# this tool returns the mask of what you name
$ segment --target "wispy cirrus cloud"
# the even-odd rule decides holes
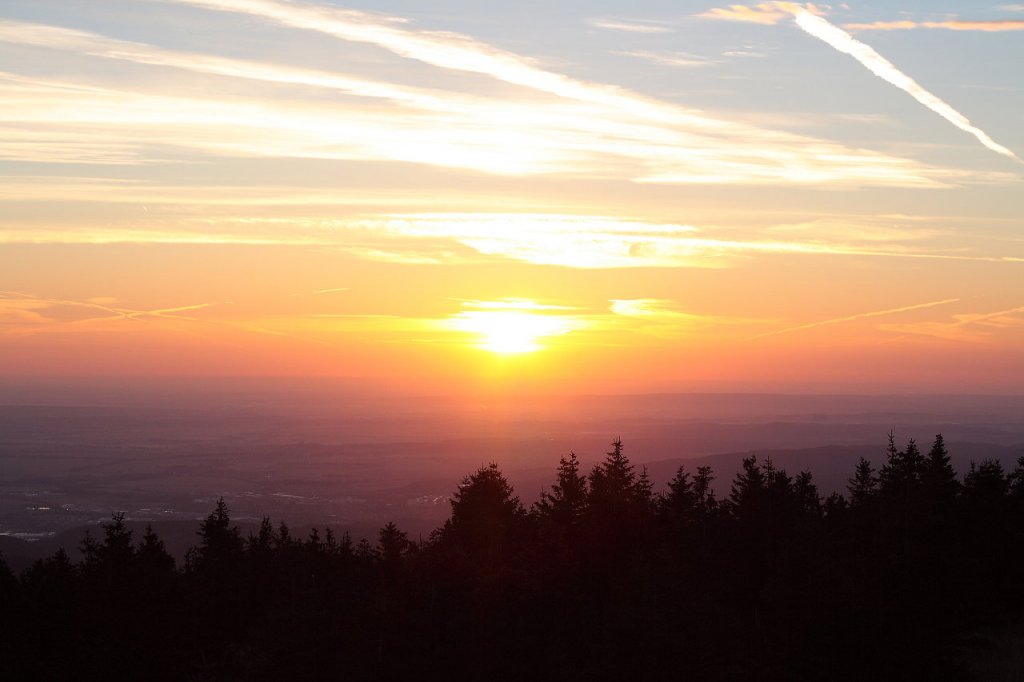
[[[625,326],[632,331],[658,337],[669,338],[693,332],[716,323],[716,318],[682,311],[674,300],[645,298],[643,299],[614,299],[610,301],[610,311],[613,315],[626,321]],[[614,324],[622,326],[622,321],[612,320]]]
[[[746,23],[753,23],[765,25],[774,25],[790,18],[798,8],[818,14],[824,12],[812,4],[801,5],[790,2],[764,2],[753,5],[734,4],[723,8],[713,8],[696,16],[705,18]]]
[[[934,186],[955,178],[957,173],[809,137],[746,125],[697,113],[620,88],[575,80],[539,69],[531,61],[468,39],[415,31],[390,20],[342,12],[344,32],[328,22],[328,33],[375,42],[401,56],[416,58],[444,70],[479,73],[527,88],[498,95],[448,88],[425,88],[363,77],[155,47],[81,31],[14,22],[0,22],[0,41],[154,68],[281,86],[280,97],[267,98],[265,88],[249,97],[244,90],[218,96],[215,79],[199,95],[165,86],[86,81],[0,73],[0,93],[6,105],[0,113],[0,158],[51,163],[100,163],[134,165],[161,161],[154,152],[180,146],[192,153],[219,156],[393,161],[516,175],[547,174],[595,175],[661,183],[829,183]],[[270,19],[310,30],[324,29],[311,21],[322,14],[308,7],[271,2],[180,0],[194,4],[259,12],[271,7]],[[337,92],[349,99],[316,98],[314,105],[297,87]],[[644,54],[681,65],[689,56]],[[465,58],[454,63],[451,48]]]
[[[172,0],[210,9],[254,15],[292,27],[320,32],[347,40],[371,43],[405,57],[415,59],[441,68],[485,74],[500,80],[562,97],[626,110],[642,117],[688,125],[707,132],[718,130],[735,140],[759,138],[758,131],[708,117],[644,97],[617,87],[580,81],[538,67],[532,61],[461,35],[409,29],[383,20],[378,16],[347,10],[336,10],[297,4],[286,4],[270,0]],[[657,182],[678,182],[683,176],[676,173],[657,173],[647,179]],[[793,144],[798,141],[792,138],[785,156],[792,158]],[[796,181],[810,176],[797,172],[791,176]],[[860,176],[860,182],[868,181],[875,173]],[[845,162],[853,161],[859,154],[846,155]],[[781,3],[789,12],[791,3]],[[808,5],[806,11],[816,11],[813,5]]]
[[[628,19],[606,18],[593,18],[586,21],[590,26],[601,29],[631,33],[648,34],[663,34],[675,32],[673,28],[663,23],[644,20],[644,21]]]
[[[1024,20],[961,20],[927,21],[899,20],[895,21],[882,21],[866,23],[851,23],[843,24],[843,28],[850,31],[891,31],[921,29],[940,29],[958,31],[1002,32],[1024,30]]]
[[[965,252],[928,241],[937,233],[924,227],[882,227],[872,221],[860,224],[832,219],[767,227],[758,232],[712,229],[607,216],[558,213],[449,213],[360,214],[345,218],[308,217],[274,218],[195,218],[172,223],[118,228],[92,226],[78,230],[17,228],[0,230],[0,244],[147,243],[283,245],[329,249],[370,261],[409,264],[441,264],[507,261],[585,269],[636,268],[727,268],[739,265],[756,256],[784,255],[924,259],[1002,263],[1024,262],[1024,257],[1005,253]]]
[[[635,50],[633,51],[617,51],[613,54],[638,58],[657,65],[686,68],[703,67],[715,64],[715,60],[700,56],[678,51],[660,52],[645,50]]]
[[[791,16],[799,28],[837,50],[852,57],[875,75],[908,94],[920,103],[956,127],[972,135],[986,148],[1020,163],[1024,163],[1013,151],[996,142],[985,132],[976,126],[965,116],[912,79],[872,48],[824,18],[820,9],[811,4],[803,5],[791,2],[772,2],[749,6],[735,5],[719,10],[713,9],[701,15],[708,18],[768,24],[776,24]]]
[[[261,0],[179,0],[190,5],[255,15],[291,28],[323,32],[340,40],[372,43],[397,55],[452,72],[481,74],[524,89],[485,94],[455,87],[428,88],[346,74],[166,49],[82,31],[12,21],[0,22],[0,41],[150,67],[281,86],[278,98],[231,88],[222,96],[214,79],[198,94],[160,84],[80,81],[68,77],[0,73],[0,94],[6,103],[0,115],[0,158],[41,162],[132,164],[159,162],[161,149],[182,148],[192,153],[219,156],[394,161],[509,175],[586,175],[650,183],[829,184],[937,187],[962,174],[887,155],[711,116],[608,85],[577,80],[540,68],[532,61],[463,36],[416,30],[387,17]],[[348,99],[339,101],[295,91],[296,87],[340,93]],[[678,64],[689,56],[645,54]]]
[[[383,16],[357,11],[281,2],[277,0],[169,0],[178,3],[218,11],[251,15],[289,27],[326,34],[346,41],[372,44],[401,56],[444,69],[485,75],[513,84],[571,99],[612,106],[628,108],[656,119],[678,119],[681,111],[614,86],[585,82],[541,68],[532,61],[461,34],[408,28]]]
[[[678,310],[674,301],[662,299],[643,298],[645,299],[614,299],[610,301],[610,309],[613,314],[635,318],[669,320],[684,322],[694,321],[703,317]]]

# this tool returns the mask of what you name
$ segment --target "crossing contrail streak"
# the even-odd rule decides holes
[[[877,76],[906,92],[919,102],[955,126],[977,138],[985,147],[1020,163],[1024,163],[1013,151],[995,142],[983,131],[973,125],[969,119],[916,82],[869,46],[857,40],[847,32],[795,3],[778,3],[779,7],[793,13],[797,25],[804,31],[828,44],[840,52],[850,55]]]
[[[895,308],[862,313],[820,321],[813,322],[778,330],[767,332],[750,337],[748,340],[754,340],[767,337],[780,335],[804,330],[866,318],[879,317],[933,307],[958,302],[960,298],[952,298]]]

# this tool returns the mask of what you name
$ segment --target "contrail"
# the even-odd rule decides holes
[[[977,138],[985,147],[1020,163],[1024,162],[1009,149],[995,142],[983,131],[971,124],[970,120],[901,71],[869,46],[857,40],[847,32],[794,3],[777,3],[782,8],[793,13],[797,25],[807,33],[823,41],[842,53],[850,55],[877,76],[906,92],[919,102],[955,126]]]
[[[794,332],[818,327],[866,318],[877,317],[927,308],[958,302],[960,298],[953,298],[890,309],[856,314],[844,317],[814,322],[792,327],[751,336],[748,340],[752,340]]]

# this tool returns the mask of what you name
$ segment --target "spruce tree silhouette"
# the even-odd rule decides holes
[[[542,491],[539,500],[534,507],[534,513],[547,523],[559,528],[572,528],[577,526],[585,514],[588,502],[588,489],[586,476],[580,476],[580,464],[576,454],[571,452],[569,458],[561,457],[557,471],[557,481],[546,491]]]
[[[855,470],[855,475],[848,482],[847,489],[849,493],[851,507],[862,507],[874,501],[877,496],[879,481],[871,464],[867,459],[860,457]]]
[[[960,486],[951,463],[951,459],[945,445],[942,433],[936,435],[923,467],[922,480],[928,494],[936,504],[945,505],[951,504],[958,494]]]
[[[406,533],[400,530],[394,522],[389,521],[386,525],[381,528],[378,537],[378,547],[379,555],[385,563],[393,566],[398,565],[407,553],[411,551],[413,546]]]
[[[440,534],[442,542],[460,547],[473,552],[483,552],[496,559],[506,552],[519,535],[526,517],[525,511],[518,498],[514,496],[512,488],[495,462],[465,477],[451,500],[451,515],[442,528]]]
[[[199,571],[216,573],[228,570],[236,566],[244,546],[239,529],[230,523],[229,510],[223,498],[219,498],[214,509],[201,523],[197,533],[200,538],[200,546],[194,551],[190,552],[190,563],[192,568]]]
[[[923,458],[913,441],[900,453],[891,434],[882,484],[866,460],[860,460],[849,482],[850,505],[836,492],[823,503],[809,471],[792,476],[769,460],[746,457],[724,503],[715,501],[708,467],[691,474],[681,468],[658,496],[625,456],[620,439],[588,480],[573,455],[560,459],[556,479],[527,516],[496,463],[465,477],[451,500],[451,517],[429,542],[414,546],[393,522],[380,529],[377,546],[313,530],[302,540],[268,519],[243,543],[222,499],[199,527],[199,544],[179,571],[152,527],[134,544],[124,515],[114,514],[98,539],[87,535],[77,564],[62,550],[13,577],[0,565],[0,678],[13,680],[116,679],[170,680],[397,679],[423,674],[423,660],[450,678],[521,679],[530,675],[559,679],[854,680],[964,679],[959,660],[972,656],[968,636],[1024,622],[1024,457],[1008,476],[999,461],[974,464],[960,486],[940,436]],[[949,523],[938,529],[931,492],[940,491]],[[549,532],[556,527],[569,529],[560,539]]]
[[[624,447],[621,439],[617,438],[613,443],[613,449],[607,453],[605,459],[594,467],[589,477],[589,511],[599,523],[615,524],[619,521],[635,520],[646,517],[652,510],[653,498],[650,482],[645,471],[638,477],[635,471],[635,467],[624,453]]]
[[[656,503],[659,514],[679,525],[685,525],[695,522],[697,518],[698,495],[690,475],[686,470],[685,465],[680,465],[672,480],[668,481],[668,492],[657,496]]]

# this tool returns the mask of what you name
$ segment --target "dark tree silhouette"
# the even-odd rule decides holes
[[[426,543],[413,544],[394,522],[381,527],[376,544],[315,528],[303,539],[268,518],[243,542],[222,499],[199,526],[199,542],[180,571],[151,526],[136,544],[122,514],[114,514],[98,539],[87,535],[77,564],[62,550],[14,576],[0,558],[0,679],[276,680],[401,679],[423,674],[424,661],[453,679],[544,679],[861,680],[963,680],[976,638],[1024,625],[1024,456],[1009,475],[996,460],[973,465],[960,485],[940,435],[924,457],[912,441],[900,452],[890,434],[887,460],[879,478],[863,458],[849,480],[849,499],[833,492],[823,502],[810,471],[791,476],[768,459],[745,458],[724,503],[715,499],[707,466],[692,474],[681,466],[660,495],[626,457],[620,439],[588,478],[580,475],[576,455],[560,459],[556,480],[527,515],[496,463],[468,475],[451,498],[451,517]]]
[[[937,434],[930,450],[924,463],[922,478],[926,489],[931,498],[939,504],[951,504],[958,494],[960,486],[951,462],[942,434]]]
[[[650,482],[645,472],[638,478],[634,466],[625,454],[622,439],[616,439],[613,443],[613,449],[607,453],[603,461],[594,467],[589,478],[590,495],[589,500],[590,512],[601,521],[610,522],[615,519],[630,518],[641,516],[650,511],[653,500]]]
[[[452,515],[440,531],[440,541],[474,551],[481,550],[497,555],[509,548],[519,534],[526,517],[525,511],[497,464],[493,463],[464,478],[451,500]]]
[[[854,477],[850,479],[847,487],[850,497],[850,504],[855,507],[866,505],[875,499],[878,491],[878,479],[869,461],[861,456],[857,464]]]
[[[801,471],[796,477],[793,482],[792,490],[796,504],[801,512],[812,517],[820,517],[823,513],[822,502],[816,485],[813,481],[812,475],[810,471]]]
[[[401,531],[394,522],[389,522],[379,531],[378,542],[379,554],[385,563],[394,565],[399,563],[405,555],[413,549],[413,544],[409,539],[407,533]]]
[[[971,461],[969,470],[964,479],[964,492],[966,501],[969,506],[981,511],[995,513],[1000,510],[1010,489],[1010,483],[1000,462],[996,460],[985,460],[979,466]]]
[[[539,501],[535,503],[534,514],[558,527],[568,528],[577,526],[587,510],[588,494],[587,477],[579,475],[580,465],[576,453],[570,453],[569,458],[560,458],[556,482],[551,486],[550,491],[542,491]]]
[[[764,513],[767,502],[767,488],[769,482],[764,470],[758,463],[756,455],[742,459],[742,470],[736,474],[731,486],[729,500],[729,512],[739,518],[751,516],[759,516]]]
[[[189,557],[189,564],[191,568],[201,571],[215,571],[233,568],[237,563],[244,546],[239,529],[230,523],[229,511],[224,499],[220,497],[214,509],[201,523],[198,533],[200,537],[200,545]]]

